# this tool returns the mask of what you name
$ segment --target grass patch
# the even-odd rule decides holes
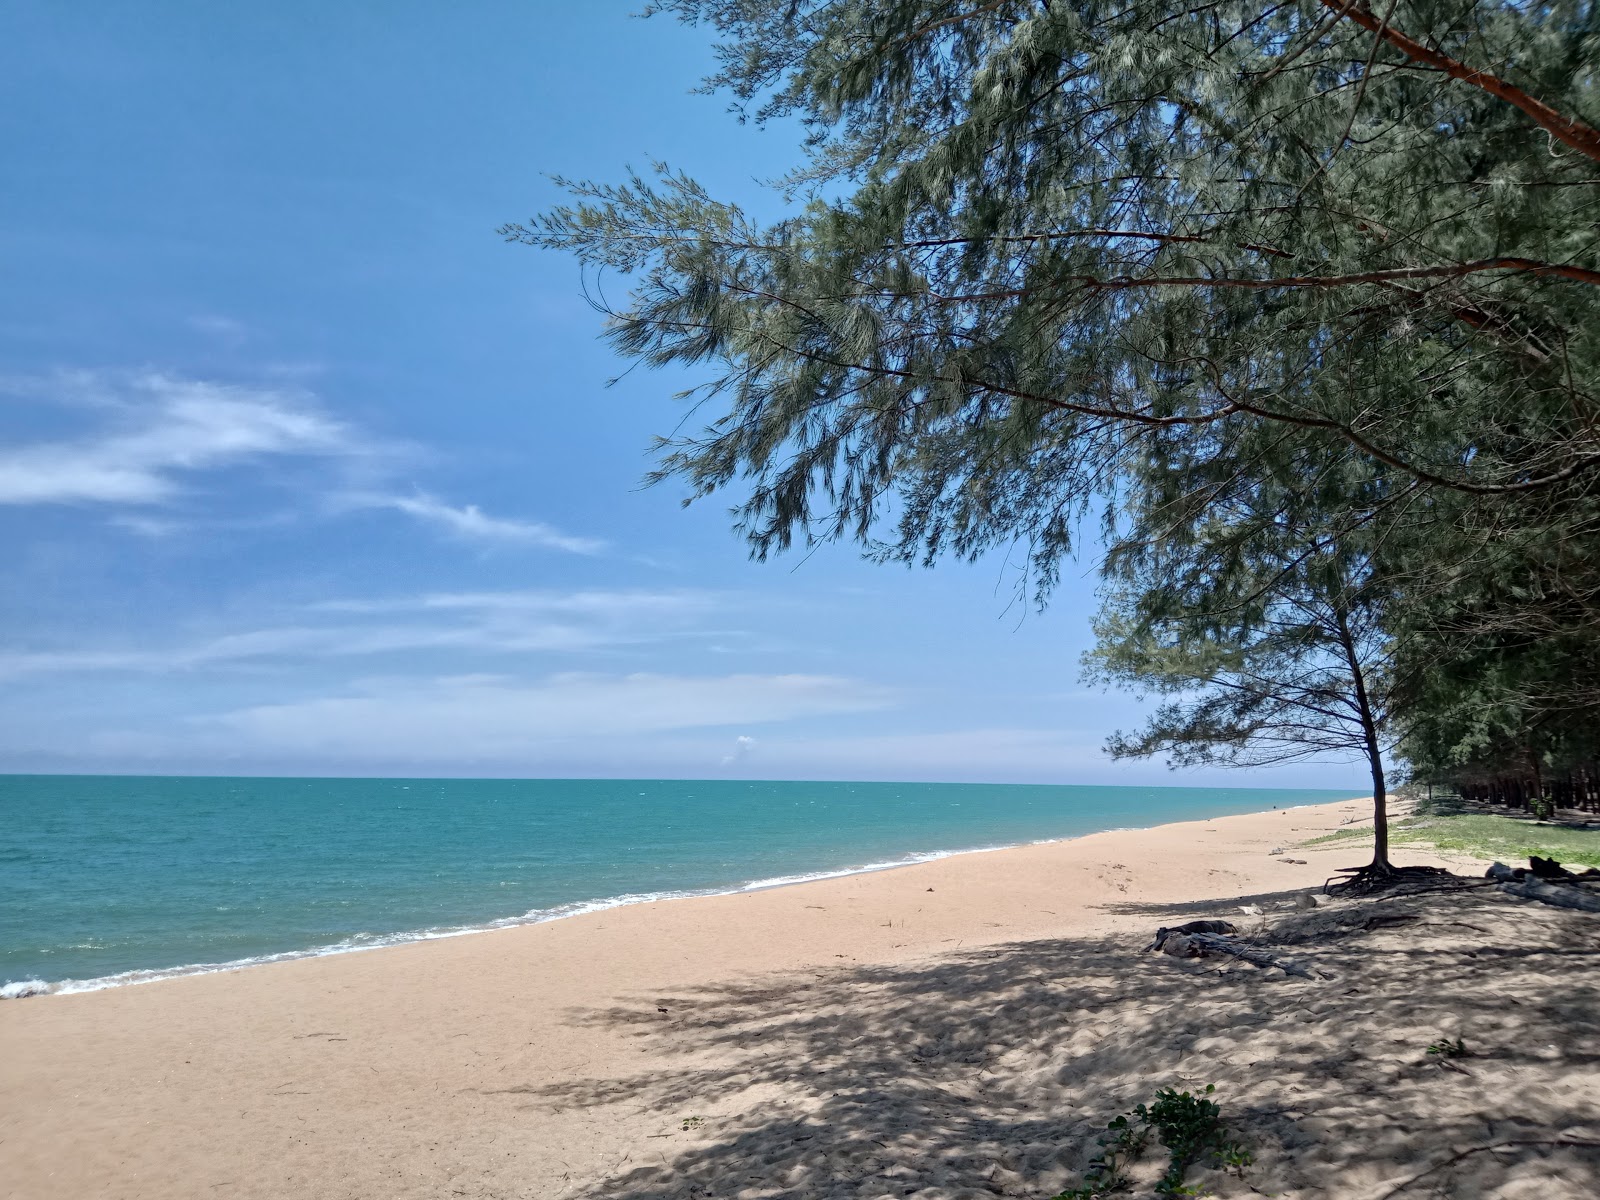
[[[1322,845],[1357,839],[1370,841],[1373,833],[1370,827],[1358,827],[1343,829],[1299,843],[1303,847]]]
[[[1535,855],[1555,859],[1567,865],[1600,867],[1600,829],[1581,829],[1558,824],[1540,824],[1526,819],[1460,810],[1441,804],[1390,824],[1391,845],[1427,844],[1443,850],[1468,854],[1483,859],[1514,863]],[[1305,847],[1352,841],[1371,842],[1372,832],[1368,826],[1341,830],[1300,843]]]

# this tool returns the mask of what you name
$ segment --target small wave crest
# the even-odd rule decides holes
[[[42,980],[33,979],[0,985],[0,1000],[17,999],[53,993],[59,986]]]
[[[1007,848],[999,845],[965,849],[911,853],[895,859],[842,868],[756,879],[732,886],[628,894],[576,901],[528,911],[522,914],[469,925],[379,934],[358,934],[329,945],[212,963],[198,963],[168,968],[128,971],[85,980],[70,979],[52,982],[33,980],[11,983],[0,987],[0,1000],[48,994],[73,994],[192,976],[224,972],[273,963],[329,956],[549,922],[626,906],[690,898],[739,894],[899,868],[968,853],[983,853]]]

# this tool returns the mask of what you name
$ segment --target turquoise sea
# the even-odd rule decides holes
[[[896,865],[956,852],[1345,798],[1351,791],[990,785],[626,780],[491,780],[0,776],[0,985],[45,980],[73,990],[273,957],[333,952],[557,917],[643,899],[730,891]]]

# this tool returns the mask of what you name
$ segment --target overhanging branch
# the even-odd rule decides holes
[[[1575,118],[1568,117],[1517,87],[1484,70],[1474,68],[1422,43],[1378,18],[1365,3],[1352,4],[1347,0],[1322,0],[1324,6],[1357,23],[1412,59],[1441,71],[1447,75],[1509,103],[1527,115],[1553,138],[1596,161],[1600,161],[1600,131]]]

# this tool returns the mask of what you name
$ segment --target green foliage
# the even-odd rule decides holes
[[[1188,1169],[1204,1156],[1210,1156],[1219,1163],[1241,1171],[1252,1159],[1238,1143],[1228,1141],[1218,1105],[1206,1098],[1214,1092],[1214,1085],[1207,1085],[1203,1096],[1195,1096],[1169,1088],[1160,1090],[1148,1110],[1142,1105],[1135,1108],[1135,1115],[1155,1130],[1161,1142],[1169,1150],[1169,1167],[1156,1187],[1160,1194],[1193,1194],[1182,1184]]]
[[[807,132],[804,156],[759,217],[664,166],[617,183],[569,182],[571,202],[502,232],[511,240],[572,253],[586,269],[626,274],[629,294],[608,312],[607,336],[625,358],[690,369],[703,428],[661,444],[656,480],[680,480],[692,498],[737,490],[737,521],[757,557],[819,539],[852,539],[878,558],[919,562],[1015,547],[1041,600],[1097,512],[1114,549],[1097,670],[1168,700],[1148,730],[1113,744],[1114,751],[1246,763],[1304,751],[1361,753],[1379,773],[1393,731],[1418,777],[1462,780],[1518,762],[1534,774],[1595,753],[1600,659],[1600,273],[1593,238],[1600,216],[1600,43],[1593,0],[1397,0],[1378,15],[1364,2],[1178,4],[1168,0],[656,0],[651,9],[713,30],[719,67],[706,86],[730,96],[742,120],[797,119]]]
[[[1549,816],[1539,785],[1572,771],[1591,771],[1600,754],[1600,727],[1593,718],[1600,699],[1600,562],[1593,539],[1598,515],[1589,496],[1567,496],[1556,523],[1549,512],[1530,512],[1527,501],[1511,510],[1515,533],[1507,538],[1495,527],[1442,530],[1435,536],[1452,546],[1433,588],[1416,593],[1395,617],[1401,687],[1398,699],[1405,713],[1401,748],[1414,777],[1463,789],[1514,780],[1538,815]]]
[[[1584,461],[1599,448],[1571,406],[1600,349],[1600,290],[1558,273],[1468,266],[1510,256],[1560,264],[1584,259],[1599,200],[1583,154],[1551,154],[1522,112],[1479,89],[1450,81],[1321,4],[1182,6],[1168,0],[966,3],[943,0],[670,0],[654,7],[717,30],[722,69],[711,81],[758,119],[797,116],[813,135],[780,219],[763,223],[667,169],[617,185],[572,182],[574,202],[504,234],[633,276],[629,301],[612,312],[608,336],[626,357],[702,368],[712,419],[705,432],[670,444],[661,469],[700,495],[748,482],[740,520],[758,554],[813,536],[870,537],[882,515],[896,521],[883,553],[913,559],[1025,540],[1045,581],[1072,543],[1072,518],[1129,462],[1173,440],[1235,463],[1260,426],[1329,464],[1375,463],[1407,480],[1497,489]],[[1592,16],[1584,4],[1451,6],[1408,0],[1389,18],[1484,64],[1516,63],[1519,82],[1573,115],[1594,113]]]
[[[1445,1059],[1455,1059],[1468,1056],[1469,1052],[1461,1038],[1442,1038],[1428,1045],[1426,1054]]]
[[[1203,1158],[1242,1177],[1244,1169],[1252,1163],[1253,1157],[1241,1144],[1228,1138],[1219,1106],[1208,1098],[1216,1090],[1210,1084],[1199,1097],[1167,1087],[1158,1091],[1151,1105],[1138,1104],[1129,1114],[1116,1117],[1100,1140],[1102,1151],[1091,1164],[1080,1187],[1060,1193],[1054,1200],[1093,1200],[1127,1188],[1126,1167],[1140,1156],[1152,1133],[1169,1152],[1169,1166],[1155,1187],[1159,1195],[1193,1195],[1197,1190],[1183,1183],[1189,1169]]]
[[[1152,547],[1148,521],[1137,508],[1128,519],[1129,531],[1111,548],[1106,571],[1112,579],[1095,625],[1098,645],[1084,660],[1089,678],[1176,697],[1156,710],[1146,729],[1135,735],[1116,734],[1108,747],[1116,758],[1166,753],[1176,765],[1210,764],[1257,765],[1330,752],[1372,757],[1378,788],[1387,721],[1387,641],[1379,621],[1386,593],[1374,583],[1371,558],[1335,541],[1257,527],[1254,512],[1241,512],[1231,522],[1215,515],[1189,538]]]
[[[1054,1200],[1091,1200],[1123,1190],[1128,1186],[1126,1166],[1137,1159],[1144,1149],[1149,1135],[1147,1125],[1133,1123],[1127,1115],[1119,1115],[1108,1124],[1107,1133],[1099,1138],[1100,1152],[1091,1162],[1080,1187],[1061,1192]]]

